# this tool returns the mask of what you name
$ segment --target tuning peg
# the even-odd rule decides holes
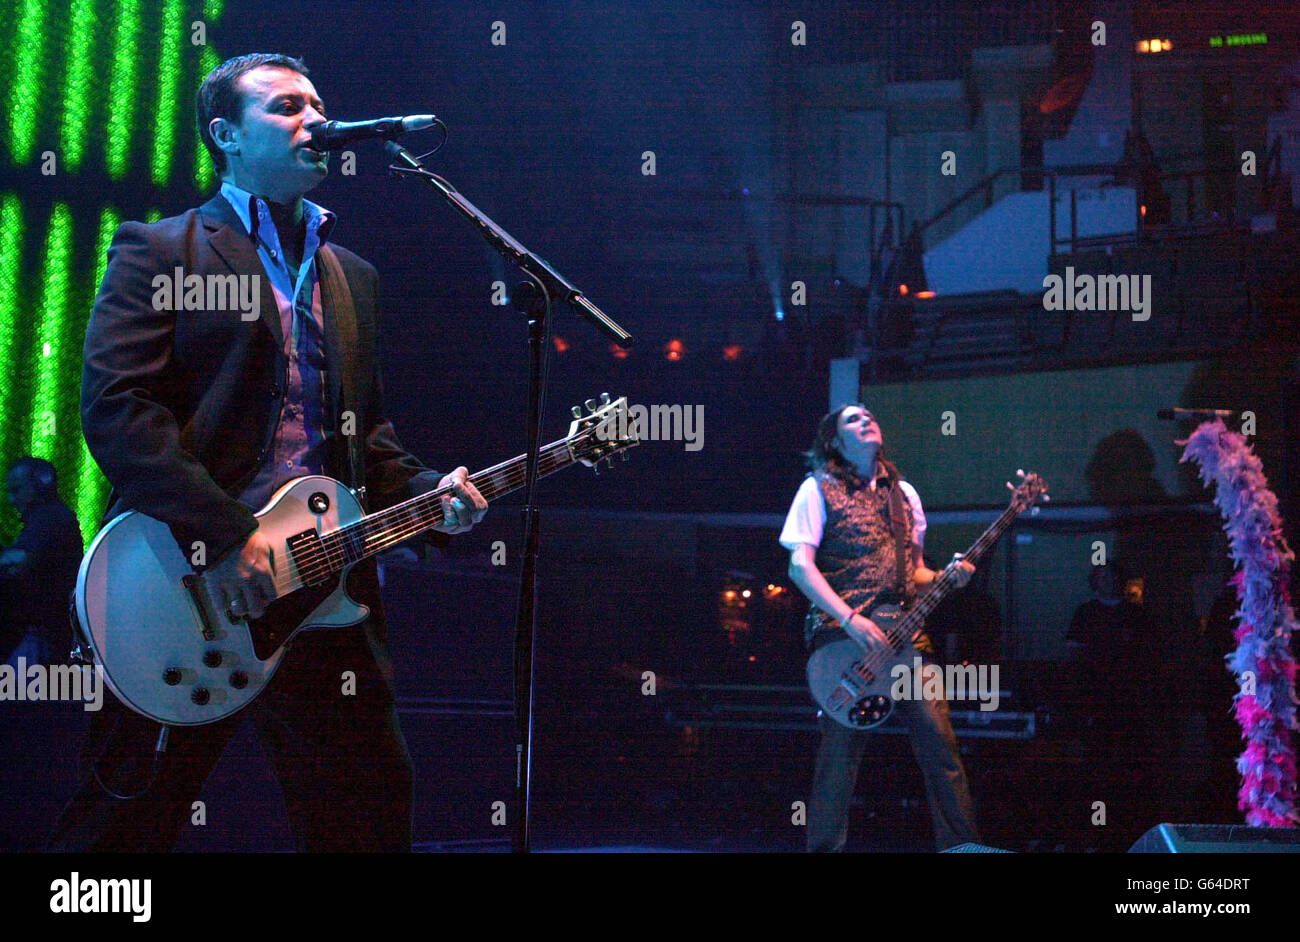
[[[583,414],[582,408],[576,405],[571,408],[571,412],[572,416],[576,419],[580,419]]]
[[[611,401],[610,393],[606,392],[602,392],[600,395],[600,401],[602,405],[609,405]]]
[[[1022,478],[1026,477],[1026,473],[1021,469],[1017,469],[1016,473],[1018,477]]]
[[[584,404],[586,409],[590,412],[595,412],[597,408],[597,401],[593,398],[588,398]]]

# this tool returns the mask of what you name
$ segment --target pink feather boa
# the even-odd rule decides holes
[[[1222,421],[1202,423],[1186,442],[1182,461],[1194,460],[1203,483],[1216,485],[1215,502],[1224,518],[1237,571],[1232,580],[1240,602],[1235,638],[1239,647],[1226,658],[1242,689],[1235,696],[1234,711],[1247,744],[1236,765],[1243,778],[1237,803],[1252,826],[1289,827],[1300,823],[1297,813],[1297,768],[1291,733],[1296,727],[1295,663],[1289,648],[1296,622],[1287,585],[1294,556],[1284,540],[1276,497],[1269,488],[1259,460],[1241,434],[1227,430]]]

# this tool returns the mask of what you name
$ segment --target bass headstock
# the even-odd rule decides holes
[[[1031,507],[1041,499],[1044,503],[1050,501],[1047,482],[1035,473],[1017,470],[1017,475],[1021,479],[1018,486],[1007,481],[1007,487],[1014,492],[1011,499],[1011,505],[1019,513]]]

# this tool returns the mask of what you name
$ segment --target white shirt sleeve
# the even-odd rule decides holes
[[[900,481],[900,487],[911,505],[914,521],[914,532],[913,541],[919,552],[923,552],[925,535],[927,527],[927,522],[918,493],[907,481]]]
[[[793,500],[779,538],[780,544],[788,550],[793,550],[799,543],[818,547],[822,539],[826,518],[825,502],[815,477],[809,476],[804,479]]]

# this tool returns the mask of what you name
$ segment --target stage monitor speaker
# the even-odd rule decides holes
[[[1171,824],[1165,823],[1152,828],[1139,838],[1130,849],[1128,853],[1300,853],[1300,828],[1264,828],[1239,825]]]
[[[940,853],[1016,853],[1013,851],[993,847],[972,842],[967,842],[944,849]]]

